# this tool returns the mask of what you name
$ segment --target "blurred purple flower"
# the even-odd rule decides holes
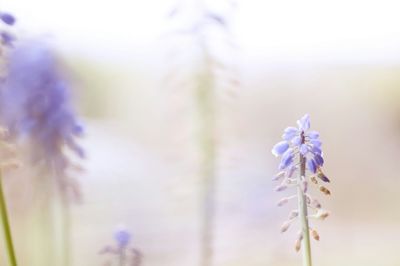
[[[15,42],[15,37],[13,35],[6,31],[1,31],[0,33],[0,37],[3,44],[9,46],[13,43],[14,40]]]
[[[128,245],[131,239],[131,234],[124,228],[118,228],[114,234],[114,239],[115,239],[117,243],[119,248],[126,248]]]
[[[143,258],[143,254],[138,249],[131,246],[130,244],[132,236],[130,232],[123,226],[119,226],[114,234],[114,239],[117,243],[117,245],[108,245],[104,247],[104,248],[100,250],[100,254],[111,254],[114,260],[118,261],[118,265],[124,265],[140,266]],[[111,266],[111,261],[109,261],[109,262]]]
[[[78,123],[71,104],[70,90],[54,55],[46,44],[39,42],[30,42],[18,47],[10,53],[8,75],[1,92],[2,113],[3,119],[15,136],[28,138],[35,146],[34,158],[52,161],[60,170],[64,170],[68,164],[63,148],[67,147],[80,157],[84,157],[84,151],[76,142],[76,137],[82,135],[82,126]]]
[[[14,25],[16,21],[15,17],[12,14],[4,12],[1,12],[0,14],[0,18],[5,24],[10,25]]]

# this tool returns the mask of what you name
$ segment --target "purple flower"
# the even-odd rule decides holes
[[[298,146],[300,146],[302,141],[302,138],[299,136],[297,136],[292,139],[292,144]]]
[[[131,239],[131,234],[124,228],[118,228],[114,234],[114,239],[115,239],[117,243],[119,248],[126,248],[128,245]]]
[[[324,162],[324,161],[321,155],[319,154],[315,154],[314,158],[315,162],[318,166],[323,166]]]
[[[309,114],[307,114],[302,117],[302,118],[297,121],[297,124],[300,130],[305,131],[307,131],[310,127],[310,119]]]
[[[307,162],[307,169],[309,169],[312,173],[316,173],[317,169],[317,165],[315,161],[312,159],[308,159]]]
[[[282,141],[278,143],[273,147],[272,152],[276,157],[283,154],[285,152],[286,152],[289,147],[289,143],[286,141]]]
[[[10,53],[8,75],[3,88],[1,98],[2,117],[14,135],[28,138],[34,146],[34,160],[40,160],[51,161],[63,171],[68,165],[64,148],[68,148],[80,157],[84,157],[84,152],[75,139],[82,134],[82,127],[77,121],[71,102],[69,85],[63,75],[54,55],[48,47],[40,42],[30,42],[16,48]]]
[[[301,144],[299,148],[299,150],[302,155],[306,155],[307,151],[308,153],[308,148],[307,144]]]
[[[319,132],[315,131],[309,131],[310,127],[310,116],[307,114],[297,121],[298,128],[294,127],[286,127],[282,136],[284,140],[279,142],[273,147],[272,152],[276,157],[282,155],[281,161],[279,165],[279,169],[282,170],[287,168],[292,165],[296,154],[300,154],[306,157],[307,161],[307,169],[314,173],[317,171],[318,167],[323,166],[324,162],[321,149],[322,143],[319,139]]]
[[[279,166],[279,169],[282,170],[287,168],[292,164],[293,160],[293,151],[291,148],[287,150],[282,156],[281,162]]]
[[[14,25],[16,21],[15,17],[12,15],[11,14],[2,12],[1,14],[0,12],[0,18],[5,24],[10,25]]]
[[[294,127],[288,127],[284,130],[284,134],[282,136],[283,139],[289,141],[293,139],[298,133],[298,129]]]
[[[316,147],[320,148],[322,145],[321,141],[317,139],[311,139],[309,140],[310,144],[311,144]]]
[[[285,232],[294,221],[300,217],[301,228],[305,228],[309,227],[309,217],[321,219],[326,218],[329,213],[323,209],[320,203],[309,194],[308,189],[313,184],[317,186],[317,189],[325,195],[331,195],[330,190],[324,186],[320,185],[319,182],[330,182],[327,176],[323,173],[322,168],[324,162],[322,150],[322,143],[319,139],[319,133],[316,131],[309,131],[310,127],[310,116],[307,114],[297,121],[298,128],[292,127],[287,127],[282,135],[283,141],[277,143],[271,151],[275,156],[282,155],[278,169],[281,171],[272,179],[275,181],[282,179],[281,184],[274,188],[278,192],[295,188],[298,192],[294,195],[285,197],[278,201],[278,206],[282,206],[292,199],[297,198],[298,202],[298,209],[293,211],[281,227],[281,232]],[[319,240],[319,236],[315,229],[310,230],[303,230],[299,235],[295,243],[295,250],[299,251],[302,246],[309,246],[310,233],[314,239]],[[305,234],[309,235],[306,239]],[[296,171],[297,175],[293,177]]]
[[[319,132],[315,131],[312,131],[308,132],[307,136],[311,139],[318,139],[319,137]]]
[[[321,154],[322,152],[320,148],[316,146],[312,146],[311,151],[313,152],[311,153],[317,154]]]
[[[0,33],[0,37],[3,44],[9,46],[13,43],[14,40],[15,42],[15,37],[13,35],[6,31],[1,31]]]

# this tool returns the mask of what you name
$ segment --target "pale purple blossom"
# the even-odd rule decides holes
[[[72,104],[69,84],[62,71],[54,54],[49,47],[41,42],[28,42],[17,47],[10,53],[8,75],[1,92],[1,110],[2,118],[10,129],[12,134],[18,138],[29,139],[34,146],[32,159],[50,161],[62,171],[69,165],[65,153],[65,148],[71,149],[78,157],[84,158],[84,151],[75,139],[83,134],[83,129],[76,116]]]
[[[4,12],[0,12],[0,20],[2,20],[5,24],[10,25],[14,25],[16,21],[15,17],[12,14]]]
[[[302,246],[309,251],[310,243],[310,234],[315,240],[319,240],[319,234],[315,229],[309,226],[309,218],[325,219],[330,213],[322,209],[321,204],[309,194],[308,188],[312,185],[316,185],[318,190],[325,195],[329,196],[331,193],[329,189],[319,183],[319,180],[326,182],[330,182],[329,178],[323,173],[322,168],[324,161],[322,149],[322,143],[319,139],[320,134],[316,131],[310,131],[310,116],[307,114],[297,121],[298,127],[287,127],[282,136],[283,141],[278,142],[272,149],[272,153],[276,156],[281,156],[281,160],[278,167],[279,171],[273,178],[274,182],[281,180],[279,185],[275,187],[275,191],[279,192],[286,191],[291,191],[291,188],[296,188],[297,193],[290,196],[285,196],[278,201],[277,205],[282,206],[286,204],[292,199],[298,198],[298,209],[291,212],[288,219],[284,221],[281,228],[281,232],[286,232],[294,221],[299,217],[302,229],[295,242],[295,250],[299,251]],[[297,172],[297,176],[293,177],[295,172]]]
[[[118,228],[114,234],[114,238],[116,241],[119,248],[123,248],[127,247],[131,239],[131,235],[129,231],[127,229],[123,228]]]
[[[318,167],[323,166],[324,162],[321,147],[322,143],[319,139],[319,132],[315,131],[309,131],[310,127],[310,116],[307,114],[297,121],[298,127],[287,127],[282,135],[283,141],[278,142],[272,149],[272,153],[276,156],[282,155],[282,158],[278,168],[282,170],[293,166],[295,157],[298,154],[302,154],[305,158],[307,162],[306,165],[308,170],[313,173],[316,173]]]
[[[286,151],[289,147],[289,143],[286,141],[282,141],[278,143],[273,147],[272,152],[276,157],[280,155],[281,155],[286,152]]]

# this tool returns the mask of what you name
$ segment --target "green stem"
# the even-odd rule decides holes
[[[309,230],[308,215],[307,199],[303,189],[302,183],[305,178],[306,166],[306,158],[300,153],[300,174],[298,178],[299,183],[298,190],[299,209],[301,228],[303,237],[302,241],[303,261],[303,266],[312,266],[312,264],[310,238]],[[304,143],[304,136],[303,132],[301,136],[302,138],[302,143]]]
[[[17,266],[17,263],[14,249],[11,231],[8,215],[7,208],[4,195],[2,183],[2,175],[0,170],[0,212],[3,226],[4,236],[5,236],[7,253],[9,261],[9,265],[12,266]]]

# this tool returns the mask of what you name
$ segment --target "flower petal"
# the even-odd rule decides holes
[[[293,149],[290,148],[283,154],[280,165],[279,166],[279,170],[281,170],[285,169],[291,165],[293,161]]]
[[[311,139],[309,142],[314,146],[319,147],[317,148],[321,148],[322,144],[323,143],[319,140],[315,139]]]
[[[282,138],[288,141],[290,141],[292,139],[299,133],[297,128],[293,127],[287,127],[284,131],[283,136],[282,134]]]
[[[307,133],[307,136],[311,139],[318,139],[320,134],[318,133],[320,132],[315,131],[311,131]]]
[[[317,177],[322,180],[322,181],[327,182],[329,183],[330,181],[328,177],[323,173],[321,169],[318,169]]]
[[[3,13],[5,12],[1,13],[0,14],[0,18],[5,24],[10,25],[14,25],[16,20],[14,16],[13,15],[9,13]]]
[[[314,160],[318,167],[319,166],[323,166],[324,162],[324,160],[320,154],[315,154],[314,159]]]
[[[273,149],[271,150],[272,154],[276,156],[277,158],[280,154],[281,155],[287,151],[289,147],[289,143],[286,141],[281,141],[274,145]]]
[[[312,147],[311,149],[312,153],[321,155],[322,153],[321,149],[320,148],[316,146],[312,146]]]
[[[312,173],[316,173],[317,167],[317,166],[314,160],[312,159],[308,159],[306,165],[307,163],[307,167]]]
[[[292,139],[292,144],[298,146],[300,146],[302,141],[300,136],[297,136]]]
[[[305,114],[302,118],[297,121],[297,124],[300,130],[305,131],[309,129],[310,127],[310,118],[309,114]]]
[[[305,144],[301,144],[300,148],[299,149],[300,153],[303,155],[305,155],[308,151],[308,146]]]

